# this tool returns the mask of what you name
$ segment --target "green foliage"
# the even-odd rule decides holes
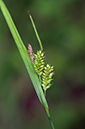
[[[40,45],[41,51],[43,51],[43,47],[40,39],[35,25],[32,17],[30,13],[29,14],[29,10],[28,12],[29,16],[33,26],[35,33]]]
[[[2,0],[0,0],[0,7],[5,18],[10,30],[12,34],[14,39],[19,51],[24,62],[28,72],[33,83],[34,87],[36,91],[40,101],[45,109],[48,110],[48,106],[42,90],[38,77],[36,73],[30,60],[28,57],[28,53],[27,50],[24,45],[16,28],[13,21],[12,20],[12,19],[5,5]]]
[[[83,120],[85,120],[85,79],[85,5],[85,0],[58,0],[60,1],[52,0],[48,0],[50,1],[45,0],[41,1],[42,0],[17,0],[19,1],[11,0],[4,0],[10,12],[13,17],[17,27],[23,40],[26,47],[29,42],[32,46],[35,54],[37,50],[40,50],[39,45],[37,41],[33,31],[33,27],[31,26],[29,18],[27,14],[27,10],[30,11],[36,24],[37,29],[43,42],[43,47],[46,54],[46,63],[50,63],[54,65],[55,69],[55,74],[54,78],[53,87],[48,90],[47,95],[48,101],[51,108],[51,112],[53,120],[55,124],[55,129],[68,129],[77,128],[81,129],[83,125]],[[37,106],[38,102],[37,104],[35,94],[32,85],[21,58],[17,50],[11,35],[6,24],[3,16],[0,11],[0,106],[0,110],[1,114],[0,117],[1,121],[0,128],[6,129],[9,125],[9,128],[22,129],[43,129],[43,124],[45,129],[50,129],[50,126],[46,117],[40,105]],[[30,100],[30,96],[34,97],[32,102],[33,106],[29,104],[28,108],[21,108],[28,104]],[[32,113],[28,109],[29,105]],[[23,118],[23,115],[25,119],[25,122]],[[25,114],[22,113],[24,110]]]
[[[50,119],[50,121],[52,129],[54,129],[53,124],[50,117],[48,106],[47,102],[44,95],[43,91],[41,87],[41,84],[37,75],[35,71],[31,61],[29,57],[28,59],[28,54],[27,50],[24,45],[22,40],[15,26],[10,14],[3,1],[1,0],[0,1],[0,7],[6,21],[11,32],[17,46],[21,56],[23,60],[29,74],[31,79],[36,92],[40,101],[42,105],[45,109],[49,119]],[[43,58],[43,54],[40,52],[36,54],[38,54],[39,57],[40,53]],[[39,71],[40,73],[41,75],[41,71]]]
[[[34,59],[35,57],[34,62],[34,64],[33,62],[35,70],[39,76],[41,81],[41,84],[44,90],[44,94],[46,95],[46,91],[49,87],[50,89],[51,83],[51,82],[53,79],[52,78],[54,73],[53,72],[53,66],[50,66],[48,63],[45,67],[45,59],[44,52],[42,52],[43,48],[42,44],[40,39],[36,28],[33,20],[31,15],[30,14],[29,12],[29,16],[31,20],[34,30],[40,45],[41,49],[41,50],[36,52],[38,53],[33,55],[35,56]]]

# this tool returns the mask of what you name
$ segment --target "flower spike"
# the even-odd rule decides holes
[[[28,46],[28,52],[31,59],[31,61],[34,65],[34,58],[35,60],[34,54],[32,48],[32,47],[29,43]]]
[[[53,66],[51,66],[48,64],[47,64],[44,69],[44,71],[42,75],[42,86],[45,92],[46,92],[46,91],[51,85],[51,81],[54,79],[52,78],[54,74],[53,70]]]
[[[40,49],[38,52],[37,50],[37,54],[34,54],[35,58],[34,66],[35,70],[39,76],[41,76],[43,72],[45,63],[45,59],[44,52],[43,53]]]

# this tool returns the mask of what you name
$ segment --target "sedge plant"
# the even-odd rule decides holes
[[[28,44],[28,51],[26,48],[20,36],[16,27],[8,10],[6,6],[2,0],[0,0],[0,8],[5,19],[12,35],[17,46],[19,52],[22,58],[28,73],[30,77],[33,84],[35,90],[39,99],[47,114],[52,129],[55,129],[52,121],[51,118],[49,111],[49,109],[46,99],[46,91],[51,85],[51,81],[53,80],[52,78],[54,73],[53,70],[53,66],[49,65],[50,64],[45,64],[45,56],[43,51],[43,47],[40,39],[36,28],[33,20],[32,17],[29,12],[28,12],[35,32],[37,38],[39,42],[40,48],[40,49],[35,55],[30,44]]]
[[[40,45],[40,50],[36,52],[38,53],[36,54],[34,54],[32,48],[30,44],[28,44],[28,52],[30,56],[32,62],[34,66],[35,70],[39,76],[41,82],[41,86],[42,86],[44,91],[44,95],[46,95],[46,92],[49,87],[50,89],[51,83],[51,81],[54,79],[52,78],[54,74],[53,67],[53,66],[48,65],[50,64],[45,65],[45,55],[43,51],[43,47],[40,39],[35,25],[32,17],[28,11],[28,13],[30,18],[35,32],[37,38]]]

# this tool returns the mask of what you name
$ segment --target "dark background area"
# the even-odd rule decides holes
[[[39,44],[36,37],[30,20],[27,11],[29,10],[34,20],[41,39],[43,44],[44,49],[46,56],[46,62],[54,65],[55,72],[54,79],[52,86],[47,92],[47,99],[50,109],[51,116],[56,129],[85,129],[85,0],[4,0],[7,7],[10,12],[25,45],[27,48],[28,42],[32,45],[34,52],[40,49]],[[17,48],[10,32],[2,14],[0,10],[0,129],[49,129],[51,128],[46,114],[39,101],[37,96],[35,92],[31,81]]]

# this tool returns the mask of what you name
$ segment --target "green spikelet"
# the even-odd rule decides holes
[[[39,76],[41,76],[43,72],[45,61],[44,51],[43,53],[40,49],[38,52],[37,50],[37,54],[34,54],[35,58],[34,66],[35,70]]]
[[[44,71],[42,75],[42,86],[45,92],[46,92],[46,91],[51,85],[51,81],[54,79],[52,78],[54,73],[53,70],[53,66],[51,66],[48,64],[47,64],[44,69]]]

